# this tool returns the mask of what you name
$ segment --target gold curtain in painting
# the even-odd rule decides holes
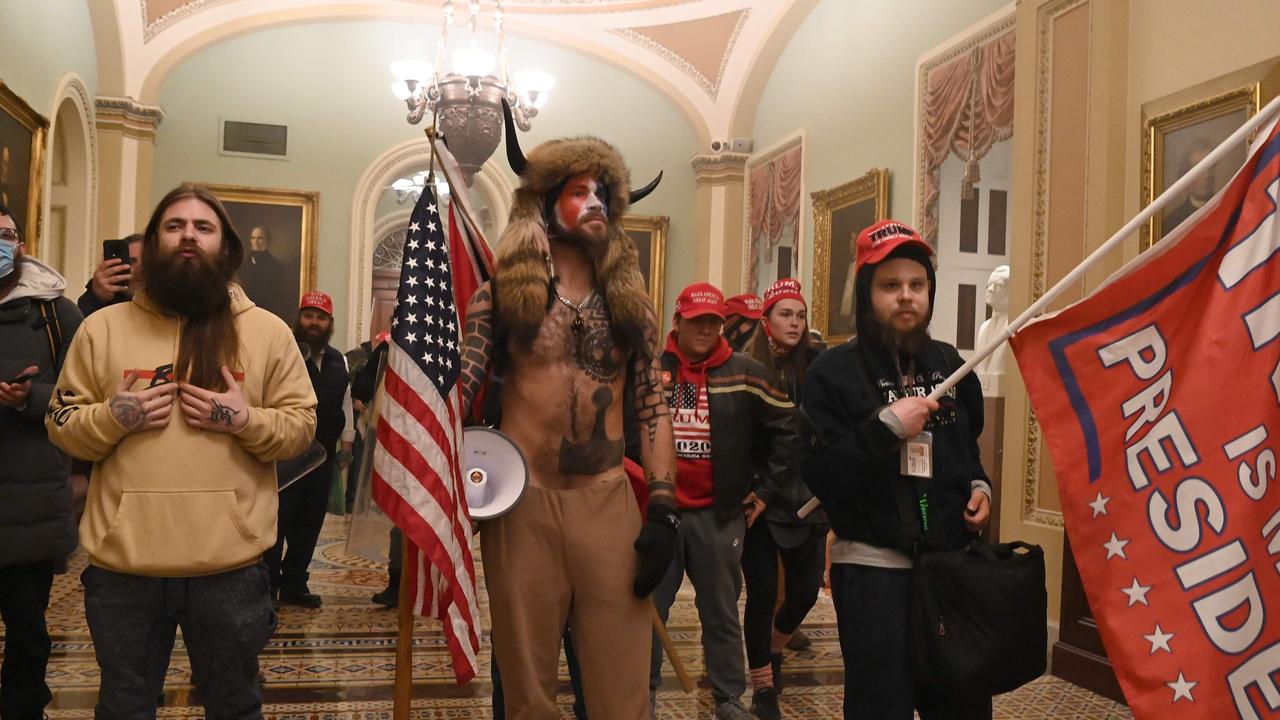
[[[980,161],[995,143],[1010,138],[1013,132],[1015,43],[1014,31],[1010,30],[934,69],[927,75],[922,112],[921,145],[924,176],[923,216],[920,231],[925,240],[936,246],[938,226],[938,203],[941,165],[951,152],[968,163]]]
[[[758,276],[757,266],[759,249],[763,247],[766,251],[766,257],[772,257],[773,251],[781,242],[784,230],[790,225],[793,233],[798,232],[801,203],[802,157],[802,146],[798,144],[794,147],[749,171],[750,192],[750,233],[752,252],[749,261],[749,277],[754,281]],[[793,237],[793,246],[798,245],[798,238]]]

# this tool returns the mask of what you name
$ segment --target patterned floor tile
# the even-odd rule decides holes
[[[324,606],[317,610],[282,607],[278,632],[261,656],[264,678],[264,714],[273,720],[328,720],[333,719],[390,720],[397,614],[376,607],[368,598],[386,584],[385,572],[377,564],[345,552],[345,519],[329,515],[312,567],[311,589],[323,596]],[[55,646],[48,677],[55,694],[48,716],[55,720],[91,719],[98,681],[98,671],[83,614],[83,599],[78,579],[85,559],[76,557],[68,573],[56,578],[48,615]],[[793,720],[840,717],[843,675],[831,598],[824,592],[803,627],[814,642],[807,651],[787,654],[785,670],[789,683],[780,700],[784,717]],[[481,680],[459,689],[453,682],[448,655],[437,627],[420,620],[414,636],[414,720],[492,718],[489,684]],[[1131,717],[1127,708],[1048,675],[995,701],[995,718],[1026,720],[1081,718],[1107,720]],[[699,630],[691,586],[685,584],[678,596],[667,628],[688,672],[704,684]],[[188,658],[179,638],[166,683],[166,701],[158,717],[173,720],[204,717],[202,709],[194,703]],[[658,716],[667,720],[708,717],[713,709],[708,689],[700,687],[688,696],[680,691],[670,664],[664,662],[664,685],[658,696]],[[490,656],[487,641],[480,654],[480,678],[487,680]],[[487,600],[481,582],[480,603],[484,631],[489,629]],[[563,717],[571,717],[571,695],[559,696]],[[562,687],[568,693],[567,671],[561,663]]]

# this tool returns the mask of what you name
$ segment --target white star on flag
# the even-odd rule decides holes
[[[437,227],[434,222],[429,222],[428,225],[428,229],[431,233],[432,232],[436,231]]]
[[[1191,690],[1200,683],[1193,681],[1187,681],[1182,673],[1180,672],[1176,681],[1164,684],[1173,690],[1173,698],[1171,702],[1175,703],[1180,699],[1184,698],[1191,702],[1195,703]]]
[[[415,287],[418,283],[417,279],[411,275],[407,277],[405,283],[410,287]]]
[[[1093,517],[1096,518],[1099,514],[1104,515],[1108,514],[1106,507],[1110,499],[1110,498],[1102,495],[1100,491],[1099,491],[1095,500],[1087,504],[1093,511]]]
[[[410,268],[417,268],[418,264],[417,260],[413,257],[409,257],[406,261],[406,265]]]
[[[417,322],[416,315],[411,313],[406,315],[405,319],[408,323],[412,324]]]
[[[1176,634],[1172,633],[1165,633],[1157,622],[1152,634],[1142,636],[1151,643],[1151,654],[1155,654],[1157,650],[1163,650],[1172,654],[1171,648],[1169,646],[1169,640]]]
[[[410,224],[409,228],[411,232],[417,232],[420,228],[418,222],[415,221]]]
[[[1116,556],[1126,559],[1128,558],[1123,548],[1131,541],[1119,539],[1113,531],[1110,541],[1102,545],[1107,549],[1106,559],[1110,559]]]
[[[408,243],[408,247],[411,249],[416,249],[420,246],[416,239],[411,239]]]
[[[1129,597],[1128,608],[1139,602],[1145,605],[1150,606],[1145,594],[1151,589],[1151,586],[1142,586],[1135,576],[1129,588],[1122,588],[1121,592],[1125,593]],[[1119,552],[1123,557],[1123,551]]]
[[[404,337],[405,337],[406,341],[412,344],[416,342],[416,333],[406,333]]]
[[[405,302],[411,306],[416,304],[418,302],[417,297],[411,294],[406,296]]]

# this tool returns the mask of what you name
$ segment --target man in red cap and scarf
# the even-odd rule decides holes
[[[324,448],[326,460],[323,464],[280,492],[277,539],[274,547],[265,553],[273,593],[281,603],[314,609],[322,605],[320,596],[310,591],[308,568],[322,528],[330,494],[335,462],[341,470],[350,464],[355,428],[353,420],[349,370],[344,355],[328,344],[334,332],[332,298],[324,292],[310,291],[303,295],[293,329],[318,401],[315,440]]]
[[[799,449],[794,428],[794,406],[784,393],[768,382],[763,364],[733,351],[721,332],[725,317],[722,291],[708,283],[696,283],[684,288],[677,300],[673,323],[661,361],[664,391],[671,411],[676,445],[676,501],[682,517],[674,561],[654,593],[654,603],[664,622],[686,573],[695,587],[706,667],[716,704],[715,719],[751,718],[739,700],[745,689],[743,644],[737,604],[742,582],[740,563],[746,529],[755,522],[764,504],[743,504],[753,492],[767,503],[782,492],[779,482],[796,482],[795,463]],[[651,688],[660,684],[661,647],[655,638],[651,666]],[[754,483],[750,461],[758,447],[764,471]]]
[[[755,330],[762,315],[762,304],[759,297],[751,293],[745,293],[728,298],[725,302],[725,314],[722,333],[734,351],[741,352],[747,340]]]

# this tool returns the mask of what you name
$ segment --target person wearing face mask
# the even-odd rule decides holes
[[[764,503],[745,503],[750,495],[772,499],[779,493],[775,478],[793,478],[799,449],[793,423],[794,406],[782,391],[769,382],[764,365],[734,351],[721,335],[725,306],[719,289],[708,283],[693,283],[681,292],[662,359],[664,393],[672,415],[677,457],[676,501],[683,520],[678,532],[675,559],[654,593],[654,604],[664,622],[686,573],[695,587],[706,667],[716,705],[714,717],[730,719],[751,717],[738,699],[745,692],[742,633],[738,618],[743,539],[747,529],[756,523]],[[764,473],[753,488],[749,460],[751,448],[761,447]],[[661,646],[655,636],[651,666],[651,689],[660,684]]]
[[[0,619],[4,627],[3,663],[0,667],[0,718],[40,718],[51,696],[44,679],[52,644],[44,621],[56,565],[77,547],[72,489],[68,481],[70,458],[50,442],[44,427],[44,416],[69,345],[82,319],[74,304],[61,295],[67,284],[55,270],[24,254],[23,237],[15,216],[0,204],[0,459]]]
[[[762,506],[762,518],[747,533],[742,562],[747,589],[744,629],[750,676],[755,694],[753,710],[759,718],[777,718],[777,694],[781,688],[782,651],[814,604],[822,581],[827,525],[825,516],[820,510],[802,519],[795,514],[812,496],[800,481],[798,471],[778,483],[782,490],[768,499],[757,494],[749,500]],[[811,344],[807,320],[807,306],[798,281],[789,278],[776,281],[764,294],[760,323],[745,345],[744,352],[764,364],[793,402],[800,403],[805,372],[818,352]],[[784,602],[774,613],[779,582],[778,561],[780,556],[785,574]]]

